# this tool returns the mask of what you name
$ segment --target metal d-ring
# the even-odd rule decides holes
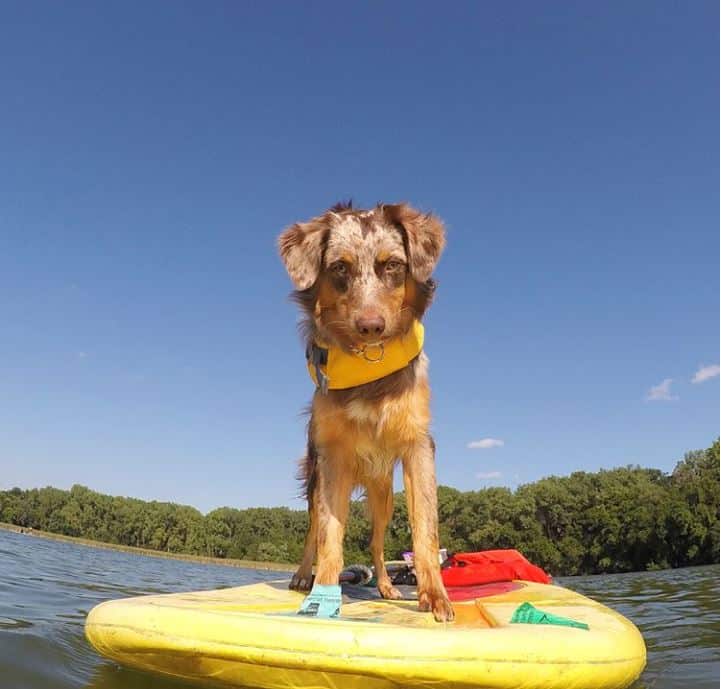
[[[383,360],[384,356],[384,343],[376,343],[378,344],[364,345],[358,352],[367,362],[372,363],[377,363]],[[368,351],[370,347],[372,351],[377,351],[377,356],[371,356]]]

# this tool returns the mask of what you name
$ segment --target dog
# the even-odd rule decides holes
[[[311,589],[313,562],[317,554],[316,584],[337,584],[343,567],[343,537],[352,491],[359,486],[365,490],[372,522],[371,552],[379,593],[388,600],[403,597],[393,585],[384,565],[384,534],[393,510],[393,468],[401,461],[412,532],[419,610],[432,612],[437,621],[452,621],[454,613],[440,575],[434,441],[430,434],[428,359],[422,350],[423,332],[420,321],[431,302],[436,285],[431,276],[446,243],[443,221],[431,213],[421,213],[407,204],[378,205],[369,210],[355,209],[351,202],[338,204],[319,216],[290,226],[278,237],[278,250],[296,290],[293,296],[303,313],[308,370],[317,386],[310,409],[307,454],[300,464],[310,519],[302,561],[289,586],[303,592]]]

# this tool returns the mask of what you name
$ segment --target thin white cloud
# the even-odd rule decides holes
[[[467,443],[467,447],[470,449],[488,449],[496,447],[501,447],[505,445],[504,441],[500,439],[490,438],[485,438],[478,440]]]
[[[476,478],[482,480],[497,479],[502,477],[502,473],[498,471],[492,471],[490,472],[482,472],[476,474]]]
[[[679,396],[672,395],[670,389],[673,379],[668,378],[665,379],[659,384],[650,388],[646,396],[646,401],[668,401],[677,400]]]
[[[83,351],[79,351],[78,353],[77,351],[77,356],[79,359],[83,359],[87,357],[87,352]]]
[[[691,382],[694,383],[700,383],[715,377],[719,376],[721,369],[720,365],[709,365],[705,366],[701,366],[694,376]]]

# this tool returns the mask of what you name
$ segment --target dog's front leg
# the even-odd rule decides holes
[[[343,538],[353,484],[352,473],[340,455],[331,451],[320,452],[318,459],[318,482],[315,495],[316,501],[315,507],[317,547],[317,566],[315,583],[322,585],[339,584],[339,576],[343,568]]]
[[[441,578],[439,560],[437,493],[434,454],[435,447],[431,436],[426,434],[410,448],[403,458],[403,468],[405,489],[409,516],[411,524],[419,605],[421,611],[432,611],[436,621],[453,621],[454,613]]]

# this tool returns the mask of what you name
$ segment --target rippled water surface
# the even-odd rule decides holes
[[[0,689],[59,689],[81,687],[87,689],[187,689],[185,684],[127,670],[99,657],[84,639],[83,628],[84,617],[95,604],[105,600],[127,596],[233,586],[287,576],[282,574],[176,561],[93,548],[0,530]],[[590,596],[618,610],[640,627],[648,648],[648,667],[634,689],[707,689],[719,687],[719,566],[712,566],[670,571],[560,579],[558,583]]]

